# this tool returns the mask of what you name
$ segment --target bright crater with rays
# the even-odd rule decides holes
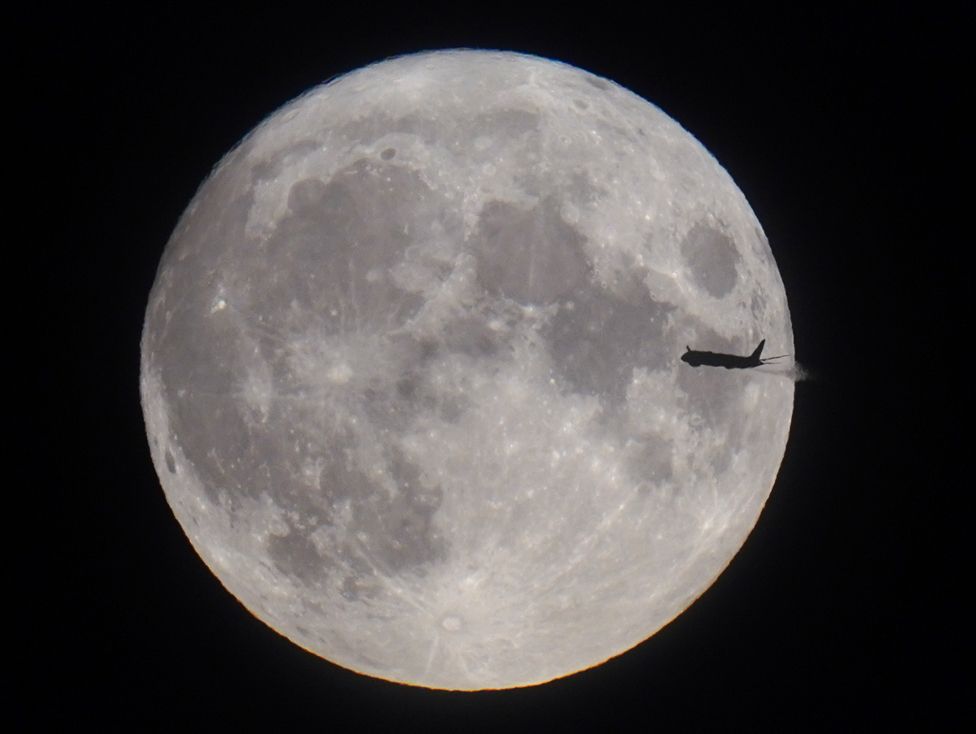
[[[703,146],[657,108],[611,82],[566,65],[513,53],[458,51],[406,56],[361,69],[314,90],[276,112],[227,155],[195,197],[166,247],[149,302],[142,342],[142,399],[152,453],[168,501],[192,544],[215,575],[254,615],[302,647],[356,672],[417,685],[454,689],[504,688],[538,683],[598,664],[646,639],[694,601],[729,563],[755,523],[782,461],[792,412],[793,382],[782,374],[689,367],[678,359],[685,346],[747,354],[763,336],[776,352],[794,351],[785,293],[766,239],[742,194]]]

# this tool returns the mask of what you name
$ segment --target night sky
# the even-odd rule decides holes
[[[9,383],[20,415],[8,459],[18,470],[6,489],[24,506],[7,514],[14,585],[5,602],[19,620],[8,628],[16,730],[85,724],[132,730],[290,730],[302,725],[331,731],[470,730],[840,731],[890,725],[959,726],[971,715],[973,645],[962,597],[974,575],[964,525],[972,481],[960,427],[970,423],[964,352],[973,342],[963,255],[971,249],[971,139],[961,114],[974,83],[961,29],[974,27],[971,11],[930,2],[914,12],[797,10],[779,16],[723,10],[665,11],[648,2],[603,17],[603,4],[584,12],[492,4],[479,12],[438,7],[333,11],[271,2],[259,13],[154,5],[153,9],[21,15],[10,27],[24,44],[9,64],[8,113],[18,133],[7,140],[26,199],[8,207],[8,252],[24,252],[26,263],[6,270],[13,330],[7,361],[19,378]],[[157,262],[176,221],[215,162],[267,114],[320,81],[396,54],[449,47],[501,48],[558,59],[610,78],[658,105],[703,143],[734,178],[764,227],[786,286],[799,361],[815,378],[797,385],[792,431],[776,485],[757,526],[726,572],[691,608],[647,642],[600,667],[541,687],[479,694],[433,692],[364,678],[305,653],[247,613],[198,560],[165,502],[149,456],[138,396],[138,340]]]

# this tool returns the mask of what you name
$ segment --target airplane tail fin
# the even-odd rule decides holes
[[[765,344],[765,339],[762,339],[754,351],[751,356],[754,359],[759,359]]]

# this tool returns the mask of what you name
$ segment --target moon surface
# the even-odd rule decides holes
[[[142,339],[141,394],[152,456],[169,504],[196,551],[228,590],[254,615],[296,644],[339,665],[370,676],[439,689],[506,688],[536,684],[599,664],[643,641],[689,606],[726,567],[756,522],[783,458],[792,412],[793,380],[768,371],[691,368],[679,359],[685,347],[748,354],[763,337],[770,353],[794,352],[785,291],[763,231],[733,180],[696,140],[659,109],[612,82],[562,63],[509,52],[443,51],[401,57],[363,68],[318,87],[271,115],[224,158],[197,193],[166,246],[149,300]]]

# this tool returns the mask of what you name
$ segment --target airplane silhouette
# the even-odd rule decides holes
[[[692,350],[686,345],[686,352],[681,356],[681,360],[693,367],[705,365],[722,367],[726,369],[741,369],[758,367],[769,362],[790,355],[779,355],[762,359],[761,355],[765,342],[764,338],[749,356],[743,356],[704,351]]]

